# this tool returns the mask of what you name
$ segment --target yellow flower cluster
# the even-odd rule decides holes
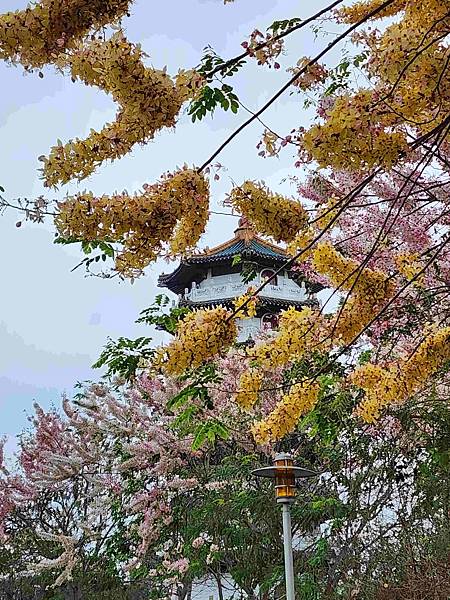
[[[81,180],[92,174],[97,166],[107,159],[114,160],[128,153],[136,143],[142,143],[152,139],[157,131],[164,127],[173,127],[183,101],[183,94],[179,94],[171,78],[163,71],[145,67],[142,61],[142,49],[126,40],[121,32],[118,32],[107,42],[96,40],[77,49],[68,60],[73,77],[89,85],[97,86],[110,94],[121,107],[114,122],[106,125],[100,132],[93,131],[85,140],[76,139],[53,147],[48,158],[43,158],[45,185],[52,186],[67,182],[74,178]]]
[[[277,365],[282,366],[292,360],[301,358],[313,344],[317,350],[328,351],[333,343],[345,344],[349,342],[364,329],[382,305],[394,292],[394,284],[388,280],[384,273],[365,268],[358,274],[358,262],[346,258],[335,249],[329,241],[318,244],[312,251],[313,266],[318,273],[327,276],[333,286],[347,291],[353,287],[351,297],[337,319],[325,319],[316,310],[305,308],[299,311],[292,307],[282,313],[278,333],[275,338],[254,348],[252,354],[261,366]]]
[[[123,250],[116,260],[116,269],[126,276],[134,275],[154,260],[162,251],[164,243],[169,243],[171,252],[175,254],[183,253],[195,245],[203,232],[208,218],[209,186],[204,176],[191,169],[185,168],[151,186],[145,186],[142,194],[132,196],[121,194],[96,198],[92,193],[81,194],[58,204],[60,210],[55,218],[56,228],[62,237],[90,241],[103,241],[118,242],[123,245]]]
[[[303,252],[299,260],[304,261],[310,258],[314,252],[313,246],[307,250],[305,250],[325,228],[332,227],[332,222],[339,210],[340,206],[339,199],[333,194],[326,204],[319,209],[317,213],[313,224],[305,226],[303,230],[298,233],[287,246],[287,252],[292,256],[296,256],[301,250]]]
[[[314,226],[319,231],[327,228],[332,226],[332,222],[338,215],[339,211],[341,208],[341,204],[340,200],[336,195],[332,194],[327,203],[320,208],[316,214]]]
[[[292,360],[301,358],[316,339],[320,322],[318,318],[317,312],[308,307],[297,310],[293,306],[281,313],[277,336],[266,343],[259,344],[252,350],[251,355],[258,363],[262,368],[266,367],[281,366]]]
[[[237,313],[237,317],[243,319],[248,319],[253,317],[256,315],[257,309],[258,298],[255,294],[256,289],[254,286],[250,286],[245,294],[242,295],[233,302],[234,308]],[[243,307],[244,303],[246,305]]]
[[[163,348],[153,365],[162,369],[167,375],[179,375],[189,369],[198,367],[205,361],[215,356],[222,350],[230,346],[236,340],[237,330],[235,321],[230,318],[232,312],[221,306],[214,308],[194,311],[188,314],[178,326],[175,338],[169,345]]]
[[[328,118],[324,124],[315,125],[303,135],[303,160],[315,159],[321,166],[357,170],[380,166],[391,168],[401,157],[407,147],[405,129],[412,126],[422,134],[441,126],[450,109],[450,80],[445,75],[449,52],[446,41],[450,25],[448,3],[441,0],[425,0],[418,2],[403,0],[394,0],[391,4],[377,13],[373,18],[399,16],[384,29],[356,34],[355,41],[361,41],[369,51],[370,59],[367,64],[368,75],[376,84],[372,90],[363,90],[351,95],[343,95],[337,98],[333,107],[327,112]],[[353,4],[338,11],[338,19],[347,23],[355,23],[365,18],[368,14],[382,6],[384,0],[365,0]]]
[[[426,0],[420,3],[410,2],[406,3],[403,19],[389,26],[383,34],[372,42],[371,47],[373,58],[370,62],[370,71],[383,82],[384,89],[380,92],[389,96],[389,103],[400,118],[417,123],[422,131],[427,131],[435,127],[444,119],[450,106],[450,82],[445,75],[445,65],[448,58],[448,45],[444,42],[450,26],[450,17],[447,3],[439,0]],[[395,93],[389,95],[391,89],[395,89]]]
[[[197,98],[205,84],[205,80],[202,75],[193,69],[187,70],[180,69],[175,77],[175,84],[181,100],[186,101]]]
[[[279,241],[291,242],[300,230],[305,227],[308,219],[307,213],[303,206],[298,202],[270,191],[264,185],[246,181],[240,186],[233,189],[230,195],[230,202],[232,206],[250,221],[258,231]]]
[[[302,251],[300,258],[301,261],[305,261],[311,257],[313,252],[312,245],[307,251],[306,248],[311,245],[317,234],[316,230],[311,226],[306,228],[295,236],[293,240],[287,245],[287,251],[292,257],[298,254]]]
[[[169,242],[169,256],[174,257],[182,255],[191,250],[193,250],[206,228],[209,217],[209,187],[207,181],[199,174],[192,172],[201,184],[197,187],[192,188],[185,197],[179,197],[183,213],[177,225]]]
[[[348,7],[344,7],[337,12],[340,20],[345,23],[352,24],[357,22],[364,18],[366,15],[380,7],[386,0],[361,0]],[[377,18],[387,17],[395,15],[406,7],[408,0],[394,0],[390,5],[384,8],[381,12],[377,14]]]
[[[131,0],[42,0],[33,6],[20,11],[8,12],[0,16],[0,59],[22,63],[26,69],[40,68],[46,64],[54,62],[57,57],[68,50],[72,49],[77,40],[83,37],[92,29],[98,30],[108,24],[114,23],[127,13]]]
[[[317,245],[313,254],[313,265],[319,273],[328,277],[333,286],[343,289],[348,289],[353,288],[354,295],[364,295],[372,290],[382,288],[386,280],[386,275],[380,271],[375,271],[368,268],[359,269],[359,263],[355,260],[344,257],[340,252],[336,250],[330,242],[322,242]]]
[[[384,406],[401,404],[420,390],[428,379],[446,362],[450,359],[450,327],[445,327],[428,335],[415,352],[412,357],[386,369],[369,363],[360,367],[352,374],[350,381],[366,391],[366,396],[357,409],[358,414],[368,423],[373,423],[378,419]]]
[[[402,132],[389,129],[397,117],[388,113],[382,105],[377,107],[373,101],[371,91],[361,91],[352,96],[348,95],[343,95],[337,98],[333,106],[328,112],[329,116],[325,123],[312,126],[302,137],[302,145],[307,157],[316,161],[322,167],[332,167],[338,169],[354,170],[365,169],[381,165],[387,168],[391,168],[399,158],[400,154],[407,149],[407,142],[406,135]]]
[[[384,273],[366,268],[359,271],[359,263],[347,258],[337,251],[330,242],[321,242],[311,252],[313,266],[318,273],[327,276],[333,286],[345,290],[352,290],[352,294],[344,309],[338,313],[331,319],[321,316],[317,310],[306,308],[299,311],[292,307],[281,314],[279,329],[276,337],[265,343],[259,344],[252,350],[251,355],[260,369],[276,366],[285,366],[289,361],[300,359],[313,348],[319,351],[329,351],[336,343],[343,344],[351,342],[367,325],[385,301],[391,297],[395,288]],[[293,388],[295,399],[296,390],[302,393],[297,403],[299,413],[292,409],[294,401],[290,394],[281,400],[268,420],[257,424],[254,431],[255,438],[261,442],[276,439],[293,429],[299,416],[312,405],[308,399],[313,396],[303,395],[303,388]],[[304,247],[314,233],[307,229],[304,240],[295,239],[292,245],[298,248],[299,244]],[[276,430],[277,419],[281,421]],[[291,418],[286,418],[287,409]]]
[[[397,267],[399,271],[407,280],[411,280],[418,275],[423,268],[422,264],[420,262],[418,254],[414,253],[413,254],[409,253],[410,254],[400,254],[396,256],[395,260]],[[422,285],[424,277],[423,273],[413,282],[417,285]]]
[[[276,146],[279,141],[279,136],[271,131],[266,129],[265,129],[260,143],[264,148],[263,155],[268,156],[277,156],[279,153],[279,147]],[[260,145],[257,146],[260,147]]]
[[[239,387],[235,400],[238,405],[243,409],[249,411],[257,401],[263,378],[262,372],[255,368],[251,368],[240,376]]]
[[[358,262],[345,257],[333,247],[329,241],[317,245],[313,252],[313,266],[317,271],[328,278],[334,287],[338,287],[342,290],[351,290],[351,295],[343,310],[338,312],[335,319],[329,322],[328,331],[334,333],[333,338],[340,343],[349,343],[363,330],[383,304],[393,295],[395,288],[394,283],[390,281],[384,273],[367,268],[360,270]]]
[[[263,419],[252,426],[252,433],[255,440],[258,444],[263,444],[282,439],[285,435],[294,430],[300,417],[308,412],[314,407],[317,402],[320,390],[320,385],[315,382],[312,383],[304,382],[292,386],[289,393],[284,396],[267,418]]]

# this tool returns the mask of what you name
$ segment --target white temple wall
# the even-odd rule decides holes
[[[246,341],[249,337],[254,338],[257,336],[261,329],[261,318],[253,317],[248,319],[236,319],[236,323],[238,330],[237,342],[242,342]]]
[[[202,289],[212,285],[215,286],[233,283],[242,283],[241,273],[231,273],[227,274],[214,276],[209,276],[197,285],[197,289]],[[277,282],[278,286],[285,286],[294,289],[300,287],[291,279],[284,275],[277,275]],[[247,284],[243,285],[259,285],[262,281],[261,274],[259,271],[255,278]]]
[[[198,284],[193,283],[191,289],[185,290],[184,297],[194,302],[201,302],[224,299],[235,298],[245,293],[250,285],[258,286],[261,282],[260,272],[255,279],[248,283],[243,283],[240,273],[233,273],[231,274],[209,277]],[[260,293],[261,297],[279,298],[284,300],[303,301],[307,299],[306,291],[303,285],[296,284],[293,280],[286,276],[278,276],[276,286],[271,282]]]

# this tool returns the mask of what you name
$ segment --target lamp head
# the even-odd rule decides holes
[[[296,492],[295,484],[296,479],[317,476],[317,472],[294,466],[293,457],[289,454],[282,453],[275,456],[273,466],[257,469],[252,472],[256,477],[267,477],[275,480],[275,494],[278,503],[290,503],[294,500]]]

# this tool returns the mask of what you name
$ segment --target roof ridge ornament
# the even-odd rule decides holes
[[[252,225],[248,219],[244,216],[240,216],[237,229],[234,232],[235,238],[244,240],[243,241],[247,244],[257,237]]]

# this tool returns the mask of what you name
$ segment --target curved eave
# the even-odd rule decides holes
[[[292,278],[296,283],[300,284],[304,284],[308,292],[315,294],[328,287],[318,282],[312,282],[310,281],[302,275],[298,273],[299,272],[295,269],[292,270],[293,275]]]
[[[183,292],[186,287],[192,282],[196,275],[204,271],[204,269],[200,268],[186,260],[182,260],[177,268],[172,273],[162,274],[158,277],[157,287],[166,288],[174,293],[179,294]]]
[[[310,292],[315,294],[325,289],[327,287],[320,283],[313,283],[306,280],[305,281],[305,285]]]
[[[287,308],[291,306],[298,308],[305,306],[318,306],[317,300],[313,299],[307,299],[302,301],[282,300],[284,299],[265,297],[260,297],[257,305],[257,309],[261,307]],[[184,306],[192,308],[204,308],[220,305],[228,307],[233,306],[234,299],[226,298],[228,299],[219,299],[200,302],[194,302],[184,299],[180,299],[179,306]]]
[[[235,255],[239,255],[243,258],[248,259],[253,259],[272,263],[276,262],[281,264],[288,261],[288,257],[278,254],[268,254],[246,248],[233,254],[222,254],[207,256],[193,256],[189,258],[189,264],[208,264],[227,263],[231,263]]]

